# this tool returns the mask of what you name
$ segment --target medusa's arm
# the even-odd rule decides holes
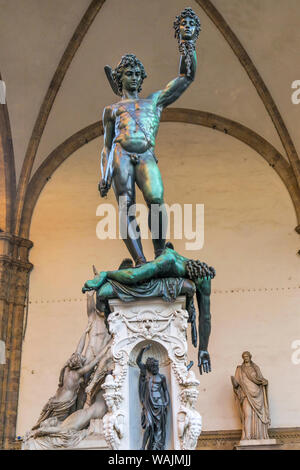
[[[197,295],[198,308],[199,312],[199,325],[198,323],[199,341],[198,364],[200,373],[205,372],[207,373],[211,371],[211,366],[210,357],[208,351],[208,345],[211,329],[210,297],[211,289],[211,280],[199,280],[198,282],[196,295]]]

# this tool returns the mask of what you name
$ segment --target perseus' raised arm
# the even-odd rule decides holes
[[[187,79],[189,85],[194,79],[196,74],[197,62],[197,58],[195,50],[192,50],[187,56],[185,55],[181,55],[180,59],[179,70],[179,77],[183,77]]]
[[[180,59],[179,72],[178,77],[168,83],[165,89],[155,94],[157,97],[157,106],[165,107],[171,104],[181,96],[181,95],[193,81],[196,73],[197,61],[195,49],[195,43],[200,31],[200,22],[198,17],[191,8],[186,8],[176,18],[174,24],[175,36],[178,41],[179,51],[181,55]]]
[[[171,104],[179,98],[186,89],[187,89],[194,79],[196,71],[197,62],[196,53],[194,50],[190,58],[191,58],[190,72],[188,75],[187,57],[181,56],[180,60],[179,73],[178,77],[169,82],[166,87],[157,94],[158,95],[157,106],[165,107]]]

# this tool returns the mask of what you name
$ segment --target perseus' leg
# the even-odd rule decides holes
[[[144,198],[149,210],[148,221],[148,225],[152,235],[152,240],[156,258],[164,251],[167,227],[167,215],[164,203],[164,190],[160,170],[151,153],[148,153],[140,159],[139,163],[135,166],[136,181],[143,194]]]
[[[143,253],[140,234],[140,229],[136,222],[135,213],[132,206],[135,206],[135,179],[134,168],[128,155],[119,148],[115,149],[114,162],[114,171],[112,184],[119,206],[120,229],[121,235],[126,245],[126,246],[136,265],[144,264],[146,261],[145,257]],[[131,207],[130,216],[128,212]]]

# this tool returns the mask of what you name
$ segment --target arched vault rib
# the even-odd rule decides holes
[[[15,165],[10,123],[8,110],[7,108],[7,104],[0,104],[0,230],[6,232],[11,232],[12,228],[13,220],[14,205],[16,192]],[[1,73],[0,75],[0,81],[1,79]]]
[[[98,13],[106,0],[92,0],[76,29],[61,58],[50,84],[40,108],[28,145],[22,167],[17,194],[15,221],[15,234],[19,233],[21,217],[25,195],[30,178],[33,165],[41,139],[44,130],[51,110],[57,94],[68,69],[73,59],[85,36]]]
[[[250,129],[237,122],[228,119],[211,113],[195,110],[179,108],[169,108],[164,111],[162,115],[162,122],[179,122],[186,123],[208,127],[225,133],[243,142],[252,148],[261,155],[278,174],[286,187],[290,195],[294,205],[299,225],[300,223],[300,194],[296,179],[290,166],[281,154],[268,142],[262,137]],[[87,143],[103,134],[102,122],[96,122],[86,127],[74,134],[66,140],[53,151],[49,155],[44,161],[35,173],[29,184],[25,200],[22,216],[20,231],[22,237],[27,238],[29,237],[30,226],[33,212],[40,193],[50,177],[59,166],[65,160],[73,153]]]
[[[204,11],[212,21],[221,33],[235,54],[248,75],[261,99],[268,113],[271,118],[285,150],[295,176],[298,187],[300,189],[300,160],[293,142],[282,117],[271,94],[254,64],[243,46],[224,18],[210,0],[195,0],[196,2]]]

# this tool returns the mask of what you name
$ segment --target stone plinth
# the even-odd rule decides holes
[[[77,446],[70,450],[106,450],[109,448],[108,447],[103,434],[93,434],[89,435],[83,440]]]
[[[180,449],[195,448],[197,440],[195,436],[195,429],[198,438],[201,431],[201,417],[194,408],[194,403],[198,393],[197,388],[199,384],[192,371],[187,371],[187,342],[188,312],[183,308],[185,297],[178,297],[174,303],[167,303],[159,298],[154,298],[126,303],[114,299],[109,301],[111,312],[108,318],[109,328],[113,338],[112,352],[115,365],[113,373],[115,385],[115,393],[122,397],[117,408],[111,416],[111,420],[104,417],[104,435],[110,448],[127,450],[141,448],[143,431],[141,424],[141,406],[139,402],[138,386],[139,370],[136,364],[136,358],[141,349],[148,343],[152,344],[151,349],[145,353],[144,361],[150,356],[159,360],[161,373],[165,374],[170,395],[171,405],[169,409],[167,427],[166,449]],[[115,432],[116,438],[113,438],[114,432],[113,422],[115,416],[117,420],[121,415],[123,424],[121,435]]]
[[[280,448],[280,447],[279,443],[278,445],[276,439],[253,439],[251,440],[241,440],[237,446],[234,448],[237,450],[275,450]]]

